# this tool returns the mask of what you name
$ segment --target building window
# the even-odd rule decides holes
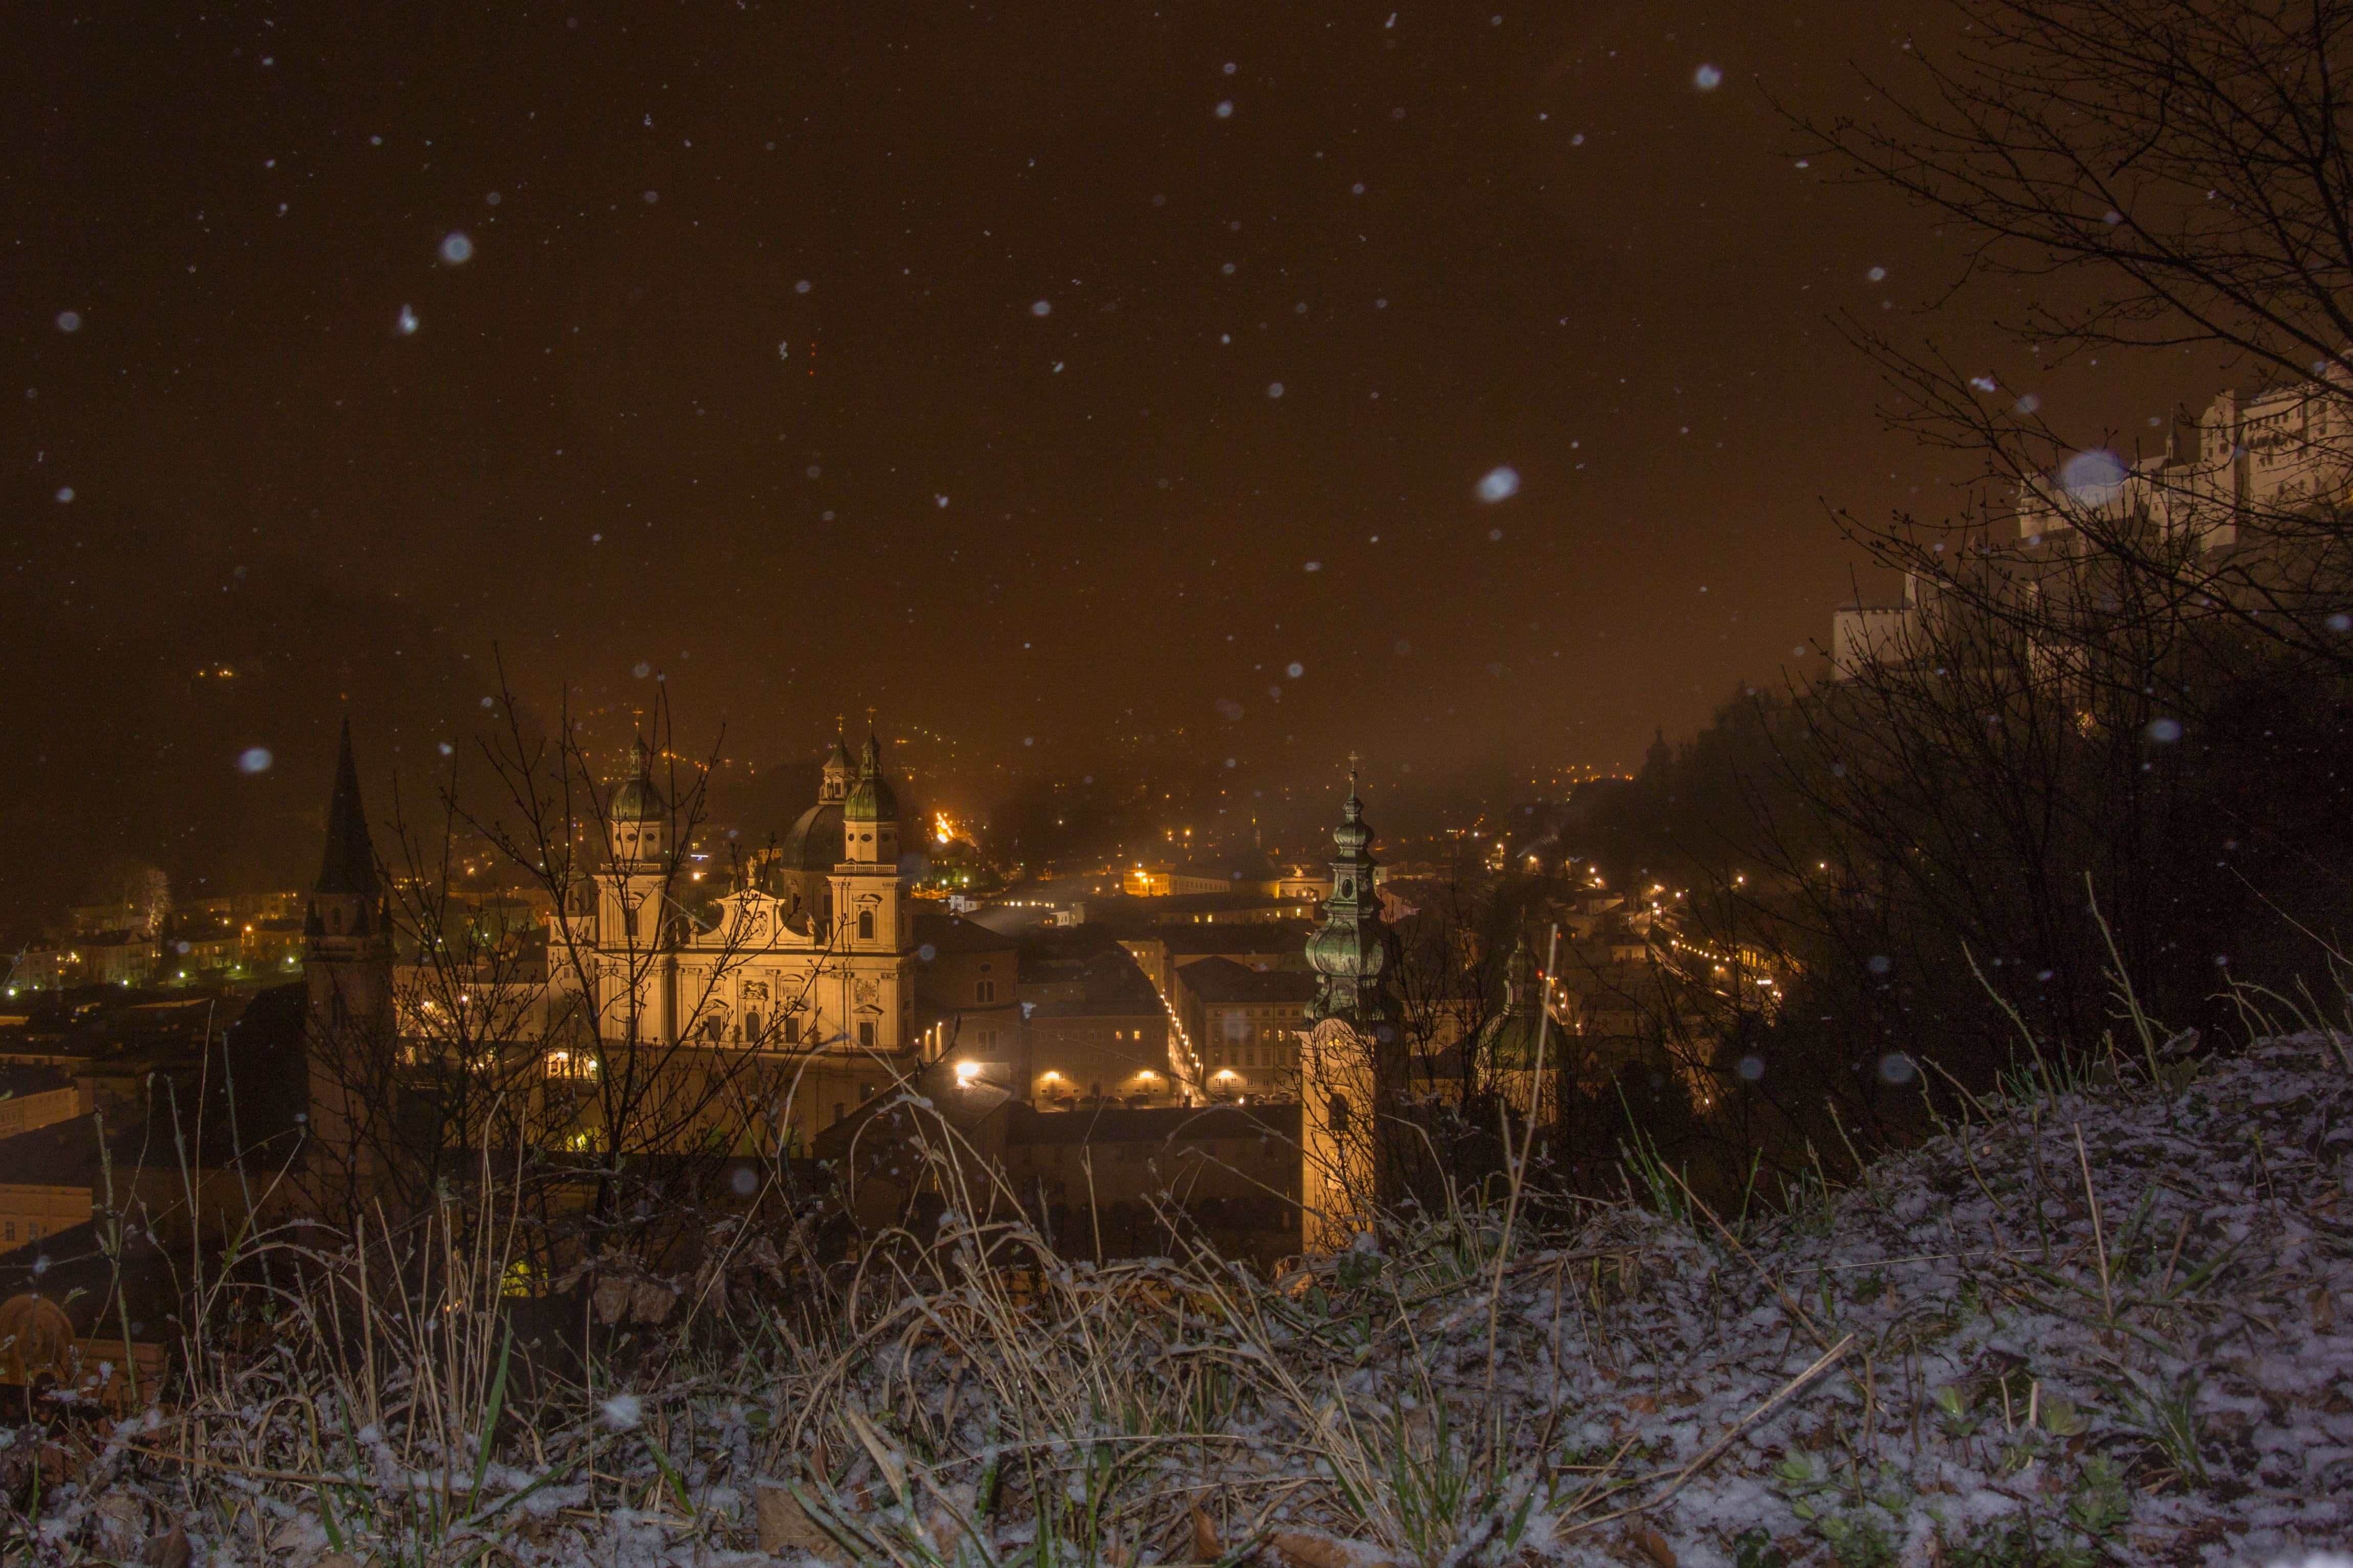
[[[976,1005],[994,1005],[996,994],[996,984],[992,979],[983,979],[976,982],[975,991]]]
[[[784,1043],[787,1045],[797,1045],[801,1043],[801,1016],[796,1013],[789,1013],[784,1016],[783,1026]]]
[[[638,929],[638,910],[633,903],[627,903],[623,906],[622,914],[623,934],[628,938],[636,938]]]
[[[858,1026],[858,1033],[859,1042],[861,1047],[871,1049],[876,1046],[876,1027],[871,1020],[861,1020]]]
[[[1330,1097],[1328,1104],[1328,1129],[1334,1135],[1346,1135],[1350,1130],[1351,1108],[1345,1095],[1335,1093]]]
[[[744,1038],[756,1042],[762,1033],[763,1016],[757,1011],[746,1011],[744,1020]]]
[[[858,935],[860,940],[871,941],[875,935],[875,918],[872,910],[868,910],[860,911],[858,919]]]

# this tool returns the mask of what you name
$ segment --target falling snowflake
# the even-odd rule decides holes
[[[55,494],[55,499],[60,503],[70,503],[75,498],[76,492],[72,487],[67,486],[58,488]]]
[[[257,774],[267,771],[272,764],[274,760],[272,752],[267,748],[256,746],[246,749],[237,756],[237,764],[240,771],[249,774]]]
[[[1286,666],[1286,674],[1293,679],[1298,679],[1303,676],[1304,670],[1303,663],[1294,661]]]
[[[2094,507],[2105,505],[2120,493],[2127,474],[2122,458],[2105,449],[2091,449],[2073,454],[2062,464],[2059,474],[2060,482],[2071,500],[2080,505]]]
[[[935,504],[940,508],[944,509],[949,505],[949,497],[944,494],[934,494]]]
[[[1997,384],[1992,376],[1985,375],[1970,377],[1968,384],[1982,393],[1992,394],[1998,390]]]
[[[603,1418],[608,1426],[617,1431],[628,1430],[639,1426],[642,1415],[641,1403],[637,1396],[628,1394],[618,1394],[601,1403],[600,1408]]]
[[[439,255],[444,261],[453,265],[464,263],[470,258],[474,249],[473,244],[470,237],[461,232],[453,232],[446,237],[440,245]]]
[[[403,335],[412,335],[417,331],[419,320],[410,306],[405,304],[401,307],[396,321],[396,329]]]
[[[1883,281],[1887,275],[1887,270],[1884,267],[1875,266],[1868,270],[1866,275],[1868,279],[1874,282]]]
[[[1039,299],[1031,305],[1030,311],[1034,316],[1042,318],[1050,314],[1052,307],[1050,301],[1044,299]]]
[[[1224,119],[1231,117],[1234,106],[1230,100],[1222,100],[1215,107],[1215,113],[1218,118]]]
[[[1709,91],[1719,86],[1723,79],[1721,70],[1713,65],[1704,63],[1695,69],[1693,80],[1699,90]]]
[[[1482,500],[1491,504],[1497,503],[1516,494],[1521,485],[1520,477],[1512,467],[1499,466],[1489,472],[1477,482],[1476,492]]]
[[[60,311],[56,319],[56,325],[59,331],[69,333],[77,331],[82,324],[82,317],[77,312],[70,310]]]
[[[1275,382],[1269,384],[1267,395],[1271,398],[1281,398],[1284,394],[1284,384],[1280,382]]]

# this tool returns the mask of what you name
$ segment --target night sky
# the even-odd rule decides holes
[[[1827,323],[1848,310],[2022,377],[1968,294],[1915,319],[1959,276],[1959,248],[1888,197],[1799,168],[1774,97],[1814,111],[1860,100],[1853,67],[1894,71],[1927,8],[1866,5],[1091,5],[256,6],[138,0],[76,16],[60,5],[19,12],[0,78],[7,386],[0,399],[14,853],[0,859],[0,904],[62,900],[111,854],[162,860],[181,886],[276,879],[313,860],[334,724],[348,712],[380,795],[495,717],[493,657],[541,712],[565,690],[611,745],[664,679],[689,735],[727,725],[727,755],[748,767],[800,758],[870,706],[944,799],[981,810],[1018,775],[1078,773],[1137,749],[1234,764],[1236,787],[1324,789],[1353,746],[1400,811],[1508,776],[1636,763],[1655,726],[1686,733],[1741,683],[1810,678],[1853,567],[1824,507],[1944,509],[1957,462],[1880,430],[1873,374]],[[2043,377],[2051,413],[2138,422],[2095,371]]]

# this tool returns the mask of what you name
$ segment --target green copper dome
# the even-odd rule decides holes
[[[609,816],[615,822],[637,822],[659,820],[667,814],[667,805],[650,780],[650,754],[641,737],[633,742],[628,777],[614,790],[609,805]]]
[[[1523,932],[1507,963],[1505,1004],[1503,1011],[1481,1027],[1475,1042],[1489,1067],[1510,1069],[1532,1069],[1542,1053],[1549,1066],[1558,1068],[1564,1053],[1558,1038],[1546,1041],[1543,982],[1538,963]]]
[[[897,821],[898,805],[893,790],[882,775],[879,741],[871,731],[860,766],[859,780],[849,792],[843,805],[843,815],[847,821],[871,823]]]

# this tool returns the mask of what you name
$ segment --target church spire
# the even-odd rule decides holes
[[[1333,1017],[1365,1027],[1389,1019],[1394,1010],[1387,984],[1398,955],[1397,937],[1382,918],[1376,884],[1377,863],[1368,852],[1374,830],[1364,819],[1364,805],[1358,794],[1357,757],[1351,753],[1348,794],[1342,806],[1343,823],[1334,830],[1333,894],[1324,905],[1325,923],[1308,940],[1307,961],[1320,977],[1318,992],[1305,1010],[1310,1022]]]
[[[371,837],[368,831],[353,751],[349,718],[343,721],[335,778],[329,807],[324,857],[315,891],[320,894],[355,895],[364,903],[379,897],[379,886]]]

